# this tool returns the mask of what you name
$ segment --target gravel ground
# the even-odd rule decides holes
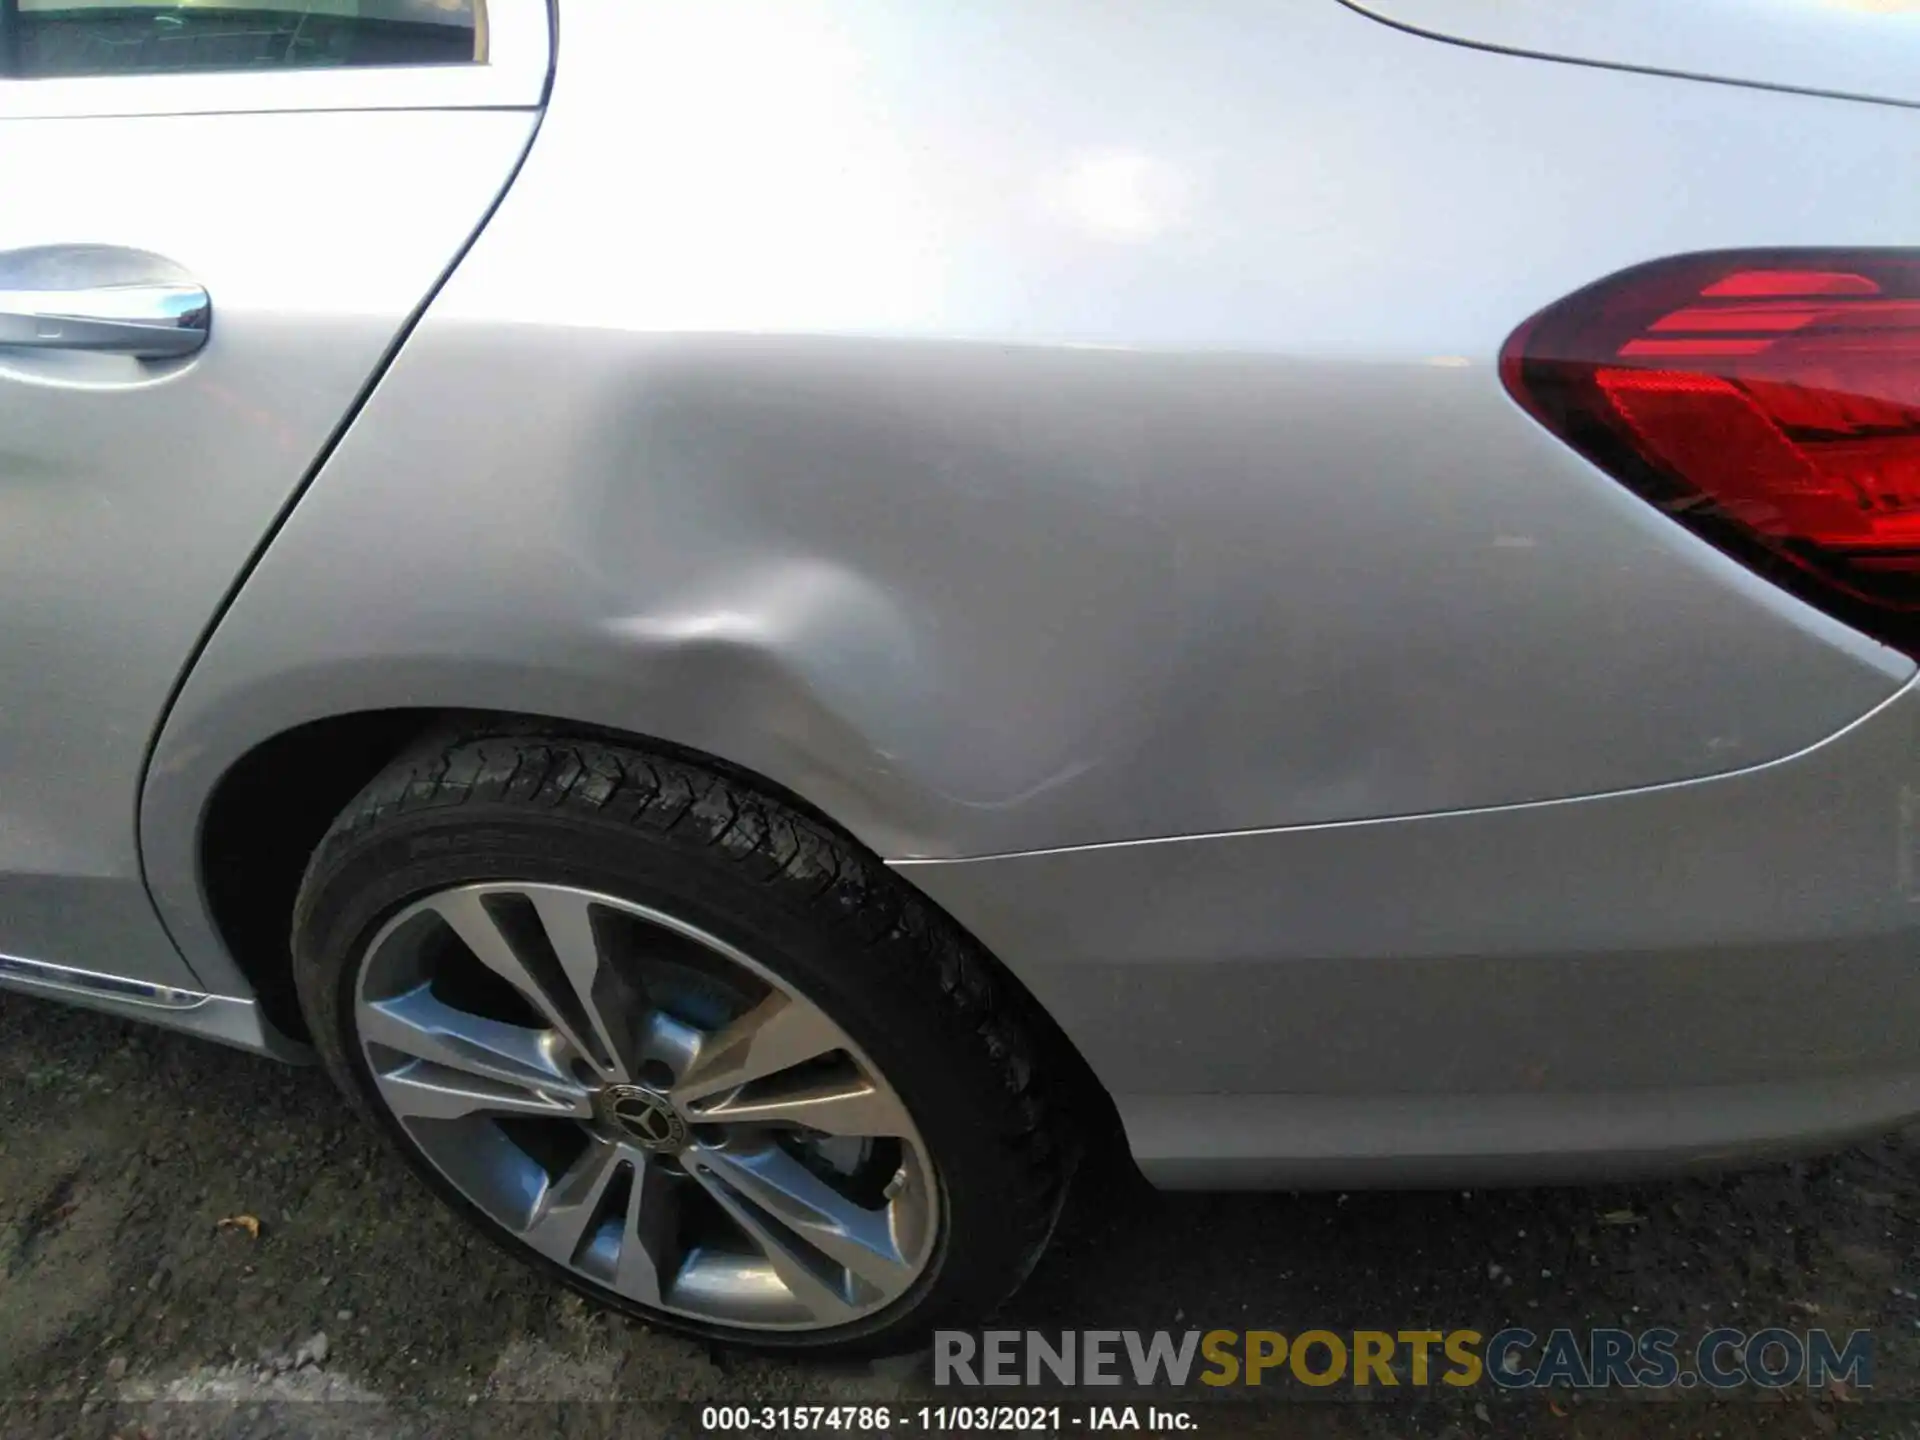
[[[447,1217],[320,1075],[95,1015],[0,994],[0,1434],[384,1436],[698,1434],[698,1411],[678,1402],[902,1401],[929,1394],[914,1361],[828,1370],[719,1353],[595,1311],[537,1281]],[[1714,1323],[1872,1328],[1877,1340],[1874,1396],[1647,1403],[1474,1391],[1421,1402],[1338,1403],[1228,1404],[1211,1391],[1184,1396],[1204,1434],[1479,1435],[1920,1435],[1920,1128],[1830,1158],[1718,1177],[1630,1187],[1424,1194],[1157,1196],[1119,1166],[1080,1185],[1051,1252],[1002,1323],[1043,1328],[1377,1328],[1668,1324],[1695,1334]]]

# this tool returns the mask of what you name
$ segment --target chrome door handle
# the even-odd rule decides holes
[[[0,290],[0,346],[108,352],[149,360],[179,357],[198,351],[208,339],[211,309],[208,294],[199,286],[154,284],[46,291]]]
[[[26,348],[119,354],[146,361],[191,355],[207,342],[211,324],[211,302],[206,290],[169,262],[144,252],[92,245],[43,247],[0,254],[0,348]]]

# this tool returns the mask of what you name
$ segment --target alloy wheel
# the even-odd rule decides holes
[[[413,902],[379,930],[359,969],[353,1008],[360,1049],[380,1099],[408,1140],[467,1201],[535,1252],[624,1301],[712,1325],[786,1331],[832,1328],[874,1313],[905,1295],[927,1267],[939,1231],[940,1203],[934,1168],[904,1103],[874,1064],[824,1011],[736,947],[672,916],[611,896],[558,885],[489,883],[444,890]]]

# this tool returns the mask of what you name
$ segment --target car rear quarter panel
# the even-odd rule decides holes
[[[550,112],[518,182],[245,586],[182,692],[155,758],[142,819],[153,890],[196,966],[225,965],[198,891],[193,833],[217,778],[255,743],[310,718],[384,705],[504,708],[618,727],[708,751],[790,786],[890,859],[950,860],[1163,837],[1366,822],[1623,792],[1763,765],[1821,741],[1894,695],[1914,666],[1746,574],[1560,447],[1509,402],[1494,371],[1501,340],[1530,312],[1603,274],[1664,253],[1726,246],[1895,245],[1920,237],[1920,188],[1860,178],[1904,174],[1920,141],[1920,116],[1901,109],[1542,63],[1419,39],[1338,5],[1236,0],[893,6],[847,0],[636,3],[566,9]],[[1131,1079],[1144,1090],[1250,1082],[1244,1025],[1217,1073],[1175,1055]],[[991,893],[960,913],[1025,974],[1045,940],[993,922]]]

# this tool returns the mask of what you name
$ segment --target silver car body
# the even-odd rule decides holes
[[[1645,42],[1646,4],[1595,0],[1556,53],[1552,37],[1470,33],[1467,5],[1306,0],[985,0],[963,7],[838,0],[573,0],[559,9],[553,70],[538,4],[494,0],[494,64],[475,71],[0,83],[0,248],[95,240],[163,254],[206,284],[217,320],[206,352],[154,379],[0,362],[0,659],[13,679],[0,753],[0,979],[295,1055],[253,1001],[261,962],[232,952],[208,897],[204,819],[223,778],[275,736],[358,711],[502,711],[618,730],[711,755],[782,785],[854,833],[982,939],[1043,1003],[1113,1096],[1141,1167],[1161,1184],[1347,1183],[1563,1174],[1817,1140],[1920,1112],[1920,707],[1912,663],[1751,574],[1605,477],[1511,402],[1494,361],[1520,320],[1594,279],[1659,255],[1738,246],[1902,246],[1920,237],[1912,142],[1920,21],[1804,0],[1718,31],[1715,69]],[[1779,26],[1832,41],[1804,73],[1783,61]]]

